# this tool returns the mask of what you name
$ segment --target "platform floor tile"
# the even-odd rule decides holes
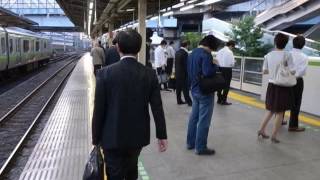
[[[92,72],[91,56],[87,54],[82,57],[75,68],[52,113],[45,128],[40,137],[20,177],[20,180],[77,180],[82,179],[82,176],[87,159],[91,149],[91,136],[90,119],[92,111],[92,96],[94,89],[94,80]]]

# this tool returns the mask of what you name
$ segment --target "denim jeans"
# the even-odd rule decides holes
[[[214,100],[214,95],[204,95],[196,93],[192,93],[193,100],[192,109],[192,111],[189,120],[187,136],[187,148],[195,148],[196,152],[199,152],[207,148],[207,139],[210,125],[213,112]]]

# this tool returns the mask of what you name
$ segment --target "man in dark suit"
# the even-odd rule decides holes
[[[138,177],[138,170],[137,165],[138,161],[138,157],[143,147],[150,143],[150,127],[149,104],[150,104],[155,123],[156,131],[156,135],[158,142],[159,151],[164,152],[167,148],[167,137],[165,119],[164,114],[158,81],[155,71],[150,68],[144,66],[137,61],[136,57],[141,47],[142,39],[139,33],[133,30],[118,33],[118,41],[116,45],[121,57],[121,61],[98,71],[96,78],[96,87],[94,109],[92,124],[92,144],[102,146],[106,165],[106,173],[109,180],[136,180]]]
[[[105,65],[106,66],[108,66],[117,62],[120,60],[120,56],[118,52],[116,47],[117,41],[117,37],[113,39],[112,43],[113,45],[109,48],[106,50]]]
[[[177,100],[177,104],[183,104],[187,103],[190,106],[192,106],[192,101],[189,95],[189,91],[187,77],[188,77],[187,72],[187,68],[188,52],[187,48],[189,43],[186,41],[185,41],[181,43],[181,48],[176,52],[175,57],[176,58],[175,63],[176,86],[176,92]],[[181,91],[183,92],[186,103],[181,100]]]

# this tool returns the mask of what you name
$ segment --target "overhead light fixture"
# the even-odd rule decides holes
[[[179,3],[171,7],[174,8],[179,8],[185,5],[183,4],[185,3]]]
[[[168,16],[173,15],[173,11],[170,11],[165,13],[161,16]]]
[[[222,1],[220,0],[206,0],[206,1],[196,4],[197,5],[207,5],[211,4]]]
[[[90,2],[89,7],[89,9],[93,9],[93,2]]]
[[[136,10],[133,8],[129,9],[126,9],[127,12],[132,12]]]
[[[199,0],[190,0],[192,1],[188,1],[187,4],[191,4]]]
[[[155,17],[150,18],[150,20],[157,20],[158,18],[158,16],[153,16]]]
[[[195,7],[195,5],[191,5],[187,6],[180,8],[180,11],[185,11],[191,9]]]

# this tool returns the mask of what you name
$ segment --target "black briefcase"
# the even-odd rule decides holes
[[[210,77],[205,77],[201,75],[200,76],[199,84],[201,92],[204,94],[210,94],[216,92],[214,91],[219,91],[225,88],[226,88],[227,85],[225,80],[221,73],[222,72],[217,72],[214,76]]]
[[[172,75],[169,79],[168,83],[168,87],[171,89],[175,90],[176,88],[176,78],[173,76]]]

